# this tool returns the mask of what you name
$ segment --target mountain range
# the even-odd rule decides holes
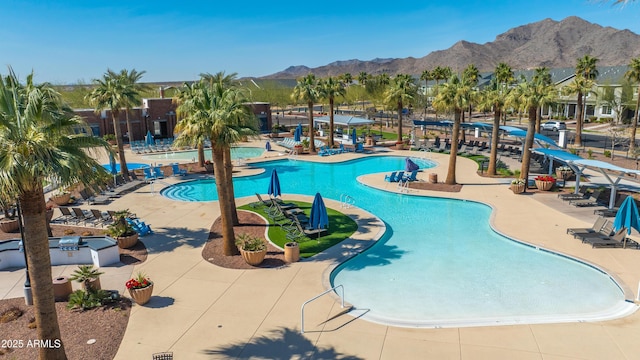
[[[313,69],[302,65],[292,66],[280,72],[263,77],[261,79],[292,79],[312,73],[319,77],[336,76],[349,72],[354,78],[361,72],[374,75],[384,73],[392,75],[400,73],[420,75],[424,69],[429,70],[437,66],[450,66],[455,73],[461,71],[470,64],[474,64],[481,71],[491,71],[501,62],[505,62],[515,70],[524,70],[544,66],[550,68],[559,68],[574,67],[577,59],[587,54],[599,59],[598,66],[615,66],[628,64],[632,58],[640,56],[640,36],[628,30],[620,30],[609,27],[604,27],[584,20],[578,17],[569,17],[559,21],[548,19],[513,28],[497,36],[494,41],[481,44],[469,42],[462,40],[445,50],[434,51],[421,58],[406,58],[376,59],[365,61],[355,59],[334,62]]]

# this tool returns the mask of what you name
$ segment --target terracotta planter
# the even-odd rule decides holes
[[[71,198],[71,194],[69,192],[68,194],[56,195],[52,196],[51,199],[51,200],[59,206],[64,206],[68,205]]]
[[[264,259],[266,255],[267,251],[266,249],[262,251],[246,251],[242,249],[240,249],[241,254],[246,263],[250,265],[255,266],[259,265]]]
[[[0,229],[1,231],[6,233],[10,233],[18,231],[19,227],[18,220],[17,218],[13,219],[4,219],[0,220]]]
[[[565,180],[567,180],[572,176],[573,172],[571,171],[562,171],[556,170],[556,174],[557,178]]]
[[[147,303],[150,299],[152,295],[153,291],[153,283],[150,283],[152,284],[144,288],[136,289],[128,289],[130,295],[134,302],[139,305],[143,305]]]
[[[553,181],[547,181],[535,180],[536,186],[539,190],[546,191],[548,191],[553,187],[554,183]]]
[[[406,144],[402,143],[396,143],[396,145],[395,145],[397,150],[404,150],[404,145]]]
[[[139,235],[140,234],[136,233],[135,234],[128,236],[121,237],[117,237],[116,239],[120,248],[129,248],[137,244],[139,236]]]
[[[284,250],[284,254],[285,262],[289,263],[296,262],[299,260],[300,256],[300,251],[298,243],[294,242],[289,242],[285,244]]]
[[[512,184],[511,186],[511,190],[512,190],[514,194],[519,194],[524,192],[525,190],[525,185],[523,184]]]

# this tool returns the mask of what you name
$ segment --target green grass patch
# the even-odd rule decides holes
[[[328,234],[318,239],[314,238],[304,238],[301,242],[299,239],[300,256],[306,258],[314,255],[325,250],[330,247],[336,245],[352,235],[357,229],[357,225],[355,221],[342,213],[332,209],[327,208],[329,220],[329,225]],[[290,242],[286,237],[286,232],[278,225],[273,222],[266,214],[267,207],[261,205],[254,208],[252,205],[256,205],[257,203],[240,206],[239,209],[255,212],[259,214],[269,221],[268,235],[271,241],[277,245],[283,248],[285,243]],[[311,203],[295,201],[286,201],[296,204],[300,209],[304,211],[305,215],[309,216],[312,204]]]

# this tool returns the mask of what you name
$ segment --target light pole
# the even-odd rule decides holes
[[[24,236],[23,221],[19,199],[17,202],[18,222],[21,239],[24,258],[25,264],[25,272],[26,278],[23,289],[24,289],[25,305],[29,306],[33,305],[32,288],[31,290],[29,271],[27,259],[27,249],[25,240]]]

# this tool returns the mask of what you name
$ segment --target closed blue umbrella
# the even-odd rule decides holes
[[[329,224],[328,216],[326,208],[320,193],[316,193],[311,209],[309,222],[310,228],[314,229],[327,228]]]
[[[267,151],[271,151],[271,146],[269,141],[267,141],[265,145],[266,152]]]
[[[617,231],[623,227],[627,228],[627,233],[630,234],[631,232],[631,227],[639,231],[640,231],[640,217],[636,202],[632,196],[628,196],[623,202],[620,207],[616,215],[614,222],[614,231]]]
[[[352,143],[355,145],[357,142],[357,135],[355,127],[352,132]]]
[[[299,123],[294,132],[294,141],[298,142],[301,141],[302,131],[302,127]]]
[[[276,169],[272,169],[271,177],[268,189],[268,194],[274,197],[280,196],[281,194],[281,189]]]
[[[414,171],[419,169],[419,166],[408,157],[405,160],[405,171],[409,172]]]
[[[154,139],[152,133],[149,131],[148,130],[146,137],[146,145],[154,145]]]

